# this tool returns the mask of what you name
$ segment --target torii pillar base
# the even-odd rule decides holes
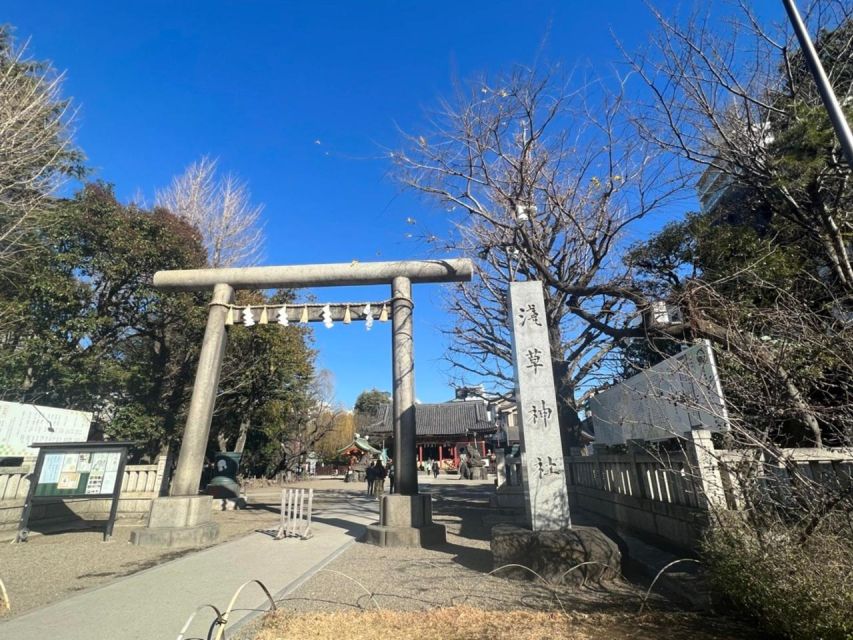
[[[207,494],[197,496],[179,496],[155,498],[152,503],[146,528],[131,532],[131,543],[136,545],[172,547],[183,546],[201,547],[216,541],[219,531],[219,525],[212,521],[212,497]]]
[[[380,496],[380,522],[367,527],[365,542],[384,547],[434,547],[446,543],[446,530],[444,525],[432,523],[431,496],[427,494],[407,495],[392,495]]]

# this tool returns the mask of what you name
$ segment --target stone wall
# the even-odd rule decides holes
[[[164,494],[168,483],[166,455],[157,464],[141,465],[127,465],[124,472],[121,492],[118,504],[117,518],[144,518],[148,511],[152,499]],[[35,458],[24,460],[22,465],[15,467],[0,467],[0,536],[7,537],[9,533],[17,530],[30,484],[30,475],[35,465]],[[68,520],[103,520],[108,519],[111,499],[85,499],[81,498],[65,499],[56,498],[52,500],[40,499],[33,507],[30,518],[32,528],[37,531],[39,524],[50,524]]]

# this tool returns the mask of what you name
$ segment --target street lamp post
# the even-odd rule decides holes
[[[797,9],[794,0],[782,0],[799,42],[802,53],[816,84],[827,112],[835,130],[848,164],[853,168],[853,134],[822,65],[813,43]]]

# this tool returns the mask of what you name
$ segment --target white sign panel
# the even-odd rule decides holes
[[[594,396],[588,403],[588,410],[594,427],[596,444],[610,445],[625,444],[628,440],[655,441],[680,436],[694,429],[705,429],[718,432],[728,430],[729,426],[723,395],[710,344],[705,340],[692,347]]]
[[[87,442],[92,417],[92,413],[27,404],[0,401],[0,456],[36,456],[39,450],[29,447],[33,442]]]

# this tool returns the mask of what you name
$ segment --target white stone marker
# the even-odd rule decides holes
[[[509,307],[513,337],[513,355],[515,371],[516,395],[520,425],[522,483],[524,492],[527,523],[534,531],[566,529],[571,526],[565,473],[560,433],[542,284],[538,281],[511,282],[509,293]]]

